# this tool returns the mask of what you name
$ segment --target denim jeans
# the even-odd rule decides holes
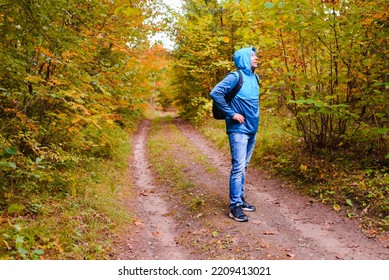
[[[230,176],[229,189],[230,207],[242,204],[242,198],[244,198],[244,190],[245,176],[246,170],[251,158],[254,148],[256,140],[256,134],[251,134],[231,133],[228,135],[229,139],[232,161],[232,166]]]

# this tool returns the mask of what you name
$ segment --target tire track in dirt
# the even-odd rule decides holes
[[[149,166],[146,149],[149,127],[149,121],[144,121],[139,127],[137,132],[133,137],[133,157],[131,161],[131,169],[135,187],[136,197],[131,203],[132,212],[136,215],[135,226],[129,229],[134,232],[130,235],[127,246],[128,248],[121,253],[119,259],[143,259],[147,260],[156,259],[158,260],[191,259],[190,253],[176,241],[175,222],[168,214],[169,210],[167,203],[162,197],[163,193],[154,183],[153,174]]]
[[[307,197],[303,197],[289,190],[285,183],[275,179],[266,179],[258,172],[249,168],[246,187],[248,200],[257,206],[257,212],[249,213],[250,223],[239,223],[235,222],[227,227],[231,234],[242,240],[247,239],[243,244],[253,245],[258,244],[266,244],[267,250],[263,250],[262,255],[254,252],[249,255],[254,258],[309,259],[358,259],[362,260],[377,259],[389,259],[389,250],[378,239],[369,239],[363,235],[358,226],[357,222],[344,217],[325,206]],[[193,179],[225,201],[228,196],[228,180],[230,164],[230,157],[222,154],[219,150],[212,148],[211,144],[190,125],[181,121],[177,121],[176,125],[192,144],[205,154],[211,164],[217,168],[218,173],[211,176],[196,170],[191,174]],[[219,220],[228,219],[226,210],[225,217],[218,217]],[[187,173],[192,173],[189,168]],[[255,246],[250,249],[255,251]]]

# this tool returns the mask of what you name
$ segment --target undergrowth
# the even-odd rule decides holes
[[[130,142],[129,133],[115,125],[108,125],[100,130],[95,126],[87,127],[83,132],[85,138],[74,138],[74,142],[80,147],[78,151],[70,147],[52,150],[39,157],[33,159],[25,157],[22,153],[10,150],[12,162],[16,162],[15,166],[1,172],[2,177],[0,215],[0,259],[110,259],[113,237],[123,224],[132,218],[122,208],[118,200],[119,193],[130,188],[125,176],[128,167],[128,156],[130,152]],[[91,137],[85,137],[88,133]]]

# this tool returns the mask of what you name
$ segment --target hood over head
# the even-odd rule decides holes
[[[247,47],[249,48],[243,48],[236,51],[233,58],[234,59],[234,63],[236,67],[244,72],[249,75],[252,72],[251,67],[251,55],[253,50],[255,54],[256,53],[256,49],[252,47]]]

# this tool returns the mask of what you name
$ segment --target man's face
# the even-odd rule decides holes
[[[251,56],[251,68],[253,69],[257,68],[258,64],[258,58],[254,52],[255,51],[252,51]]]

